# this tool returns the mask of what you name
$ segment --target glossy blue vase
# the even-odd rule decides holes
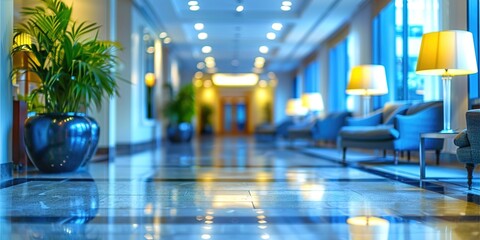
[[[96,122],[84,114],[74,113],[66,113],[64,114],[41,114],[28,118],[25,123],[24,139],[27,154],[32,162],[41,172],[52,173],[70,172],[76,170],[87,162],[93,157],[98,143],[99,133],[99,128]]]

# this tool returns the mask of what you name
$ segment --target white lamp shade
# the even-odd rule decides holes
[[[423,35],[421,45],[416,71],[417,74],[426,75],[449,75],[451,76],[472,74],[478,71],[476,62],[474,45],[472,32],[456,30],[454,31],[444,31],[427,33]]]
[[[307,108],[308,110],[315,111],[323,111],[324,109],[324,105],[322,97],[320,93],[304,93],[301,98],[303,107]]]
[[[305,115],[308,111],[309,110],[304,107],[303,107],[301,99],[297,98],[292,98],[287,101],[286,111],[286,115],[291,116],[300,116]]]
[[[385,69],[383,65],[360,65],[352,68],[350,75],[350,79],[345,93],[352,95],[361,95],[365,96],[376,95],[383,95],[388,93],[388,89],[387,85]]]

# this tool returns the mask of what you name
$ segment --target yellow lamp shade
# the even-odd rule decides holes
[[[383,65],[360,65],[352,68],[350,75],[350,79],[346,91],[347,94],[354,95],[370,96],[373,95],[383,95],[388,93],[388,89],[387,85],[385,69]]]
[[[154,73],[149,73],[145,74],[145,85],[148,87],[153,87],[155,85],[156,79]]]
[[[305,115],[308,111],[309,110],[302,106],[302,100],[298,98],[292,98],[287,101],[286,111],[286,115],[291,116],[300,116]]]
[[[476,62],[474,45],[472,33],[467,31],[453,30],[451,31],[431,32],[423,35],[421,45],[416,71],[417,74],[426,75],[448,75],[452,76],[459,75],[466,75],[475,73],[478,71]]]
[[[315,111],[323,111],[324,109],[324,105],[322,97],[320,93],[304,93],[301,98],[303,107],[307,108],[308,110]]]

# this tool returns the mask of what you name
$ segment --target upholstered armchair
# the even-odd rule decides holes
[[[411,105],[402,105],[398,107],[385,117],[385,110],[382,114],[382,123],[374,126],[357,124],[343,127],[339,134],[339,146],[343,149],[342,162],[346,163],[346,154],[347,148],[357,148],[387,150],[394,150],[394,161],[397,165],[397,160],[396,156],[398,151],[418,151],[418,147],[421,133],[441,131],[443,124],[442,116],[443,114],[442,101],[419,103]],[[426,150],[435,150],[437,154],[437,160],[443,145],[443,140],[439,139],[426,139]],[[355,121],[349,121],[350,124]]]
[[[277,137],[286,137],[287,133],[287,129],[294,124],[294,121],[289,118],[284,120],[276,125],[272,124],[263,124],[256,127],[255,131],[255,135],[258,140],[263,140],[267,138],[269,139],[273,139]]]
[[[287,130],[287,138],[291,140],[300,139],[306,139],[316,141],[323,141],[336,142],[337,137],[340,130],[346,123],[346,118],[352,115],[350,112],[343,111],[341,112],[331,112],[326,116],[307,123],[291,125]]]
[[[466,118],[467,128],[457,135],[454,140],[454,144],[459,147],[456,152],[458,161],[465,164],[467,171],[467,177],[468,189],[471,190],[472,182],[472,177],[474,169],[476,164],[480,163],[480,110],[469,110],[466,114]]]

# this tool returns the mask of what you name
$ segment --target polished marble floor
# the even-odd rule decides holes
[[[333,160],[303,153],[286,145],[244,137],[198,139],[189,144],[178,145],[162,144],[157,149],[128,156],[119,156],[111,162],[94,162],[82,171],[66,174],[42,174],[32,171],[16,174],[16,179],[0,187],[0,239],[205,239],[459,239],[480,239],[480,186],[477,178],[473,190],[468,191],[460,184],[442,184],[449,181],[429,181],[421,186],[416,179],[380,171],[376,168],[354,165],[343,166]]]

